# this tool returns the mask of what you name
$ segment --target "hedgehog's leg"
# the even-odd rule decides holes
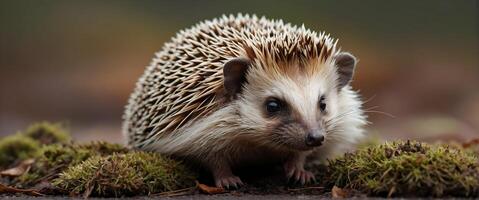
[[[288,180],[292,180],[296,182],[300,182],[302,184],[308,183],[315,180],[314,174],[304,169],[304,164],[308,153],[296,153],[298,154],[293,154],[284,164],[284,169]]]
[[[232,172],[230,165],[225,160],[217,157],[213,163],[215,164],[210,164],[210,169],[214,178],[216,187],[220,187],[222,188],[226,187],[228,189],[231,187],[238,188],[243,185],[243,183],[239,177],[235,176]]]

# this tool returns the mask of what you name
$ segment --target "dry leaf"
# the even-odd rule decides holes
[[[217,187],[211,187],[204,184],[202,184],[198,182],[197,181],[197,186],[200,191],[207,194],[218,194],[225,193],[226,191],[225,189]]]
[[[336,186],[334,186],[331,191],[333,199],[334,198],[345,198],[349,195],[348,194],[347,190],[345,190]]]
[[[20,164],[13,168],[7,169],[0,172],[0,175],[4,176],[8,176],[15,177],[23,175],[23,174],[28,172],[30,170],[31,166],[35,161],[34,159],[29,159],[22,161]]]
[[[474,139],[464,143],[461,145],[465,148],[468,148],[472,146],[479,145],[479,138],[475,139]]]
[[[42,194],[36,190],[28,189],[19,189],[7,186],[0,183],[0,194],[14,194],[19,193],[27,195],[36,196],[43,196],[43,194]]]

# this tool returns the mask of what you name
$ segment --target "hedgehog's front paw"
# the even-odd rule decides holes
[[[287,178],[290,182],[291,180],[294,182],[299,182],[304,185],[304,184],[309,183],[313,181],[315,181],[315,177],[313,173],[304,169],[303,164],[292,161],[291,162],[287,162],[284,164],[284,168],[286,175]]]
[[[236,188],[236,189],[243,185],[244,185],[240,178],[234,175],[230,167],[225,160],[221,159],[216,159],[216,162],[210,162],[214,164],[215,165],[210,165],[210,167],[212,174],[214,178],[216,187],[224,188],[228,189],[232,188]]]
[[[215,175],[215,183],[216,187],[225,188],[229,189],[232,188],[239,188],[239,187],[244,185],[240,178],[231,174],[232,175],[226,176],[222,176],[216,177]]]

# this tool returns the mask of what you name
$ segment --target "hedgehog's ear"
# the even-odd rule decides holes
[[[342,88],[350,83],[352,79],[357,61],[355,57],[351,54],[346,52],[342,52],[335,56],[335,63],[339,77],[338,80],[338,90],[342,89]]]
[[[246,82],[246,78],[245,76],[248,68],[250,64],[249,60],[245,58],[235,58],[225,63],[225,64],[223,68],[224,80],[224,85],[226,92],[229,96],[233,97],[238,93],[241,91],[242,85]]]

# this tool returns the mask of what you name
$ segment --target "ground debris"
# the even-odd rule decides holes
[[[43,194],[36,190],[32,189],[20,189],[12,187],[7,186],[0,183],[0,194],[18,194],[16,193],[23,194],[33,196],[43,196]]]
[[[217,187],[213,187],[197,182],[197,188],[202,192],[206,194],[217,194],[226,193],[227,191],[225,189]]]
[[[332,190],[331,188],[331,194],[333,198],[345,198],[349,196],[349,192],[347,190],[340,188],[336,186],[333,186]]]
[[[35,161],[35,159],[29,159],[22,161],[20,164],[15,167],[4,170],[0,172],[1,177],[2,176],[17,177],[22,175],[30,170],[31,166]]]

